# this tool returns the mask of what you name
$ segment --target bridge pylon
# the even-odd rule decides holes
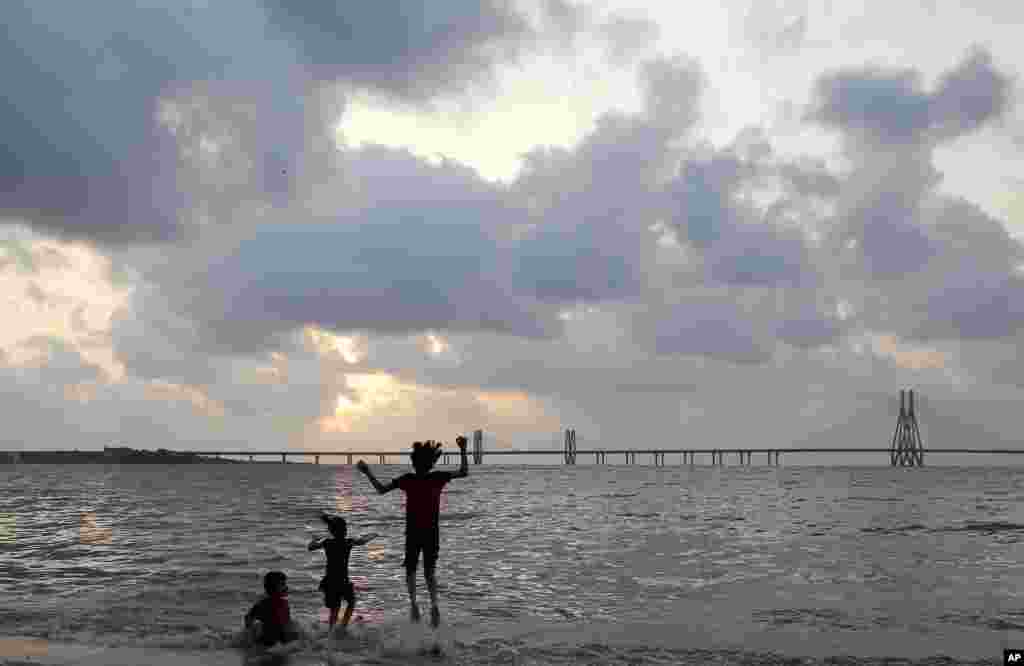
[[[473,442],[473,462],[477,465],[482,464],[483,460],[483,431],[479,429],[474,431]]]
[[[576,436],[575,429],[566,429],[565,432],[564,455],[565,464],[570,465],[574,465],[576,461]]]
[[[923,445],[914,410],[913,390],[900,390],[900,410],[897,424],[891,444],[891,466],[923,466]]]

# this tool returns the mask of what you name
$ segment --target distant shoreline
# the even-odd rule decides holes
[[[119,448],[113,449],[108,448],[100,451],[94,450],[11,452],[0,452],[0,464],[108,464],[112,463],[121,464],[169,463],[180,464],[209,464],[213,463],[232,464],[242,464],[243,461],[216,456],[208,456],[193,452],[175,452],[163,449],[154,451]]]

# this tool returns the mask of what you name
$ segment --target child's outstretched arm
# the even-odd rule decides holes
[[[356,539],[352,540],[353,544],[358,545],[364,545],[373,539],[380,535],[376,533],[372,533],[366,536]]]
[[[323,547],[324,542],[327,538],[323,538],[319,539],[315,538],[311,540],[308,546],[308,550],[311,552],[319,549]]]
[[[373,486],[379,494],[383,494],[395,490],[397,486],[394,481],[391,482],[386,485],[379,482],[374,476],[365,462],[361,460],[356,465],[357,469],[367,476]]]
[[[460,466],[458,470],[452,474],[452,478],[460,478],[468,476],[468,460],[466,448],[468,441],[463,435],[456,438],[456,442],[460,450]]]

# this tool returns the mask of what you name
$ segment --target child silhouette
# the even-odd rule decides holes
[[[461,454],[460,466],[457,472],[431,471],[435,463],[441,455],[441,444],[431,441],[414,443],[410,457],[415,471],[401,476],[384,485],[376,479],[364,461],[358,461],[357,468],[366,475],[380,495],[400,488],[406,495],[405,565],[407,586],[410,600],[410,617],[413,622],[420,621],[420,613],[416,601],[415,575],[420,552],[423,553],[424,575],[431,601],[431,625],[437,627],[440,623],[435,572],[436,564],[439,553],[439,523],[440,499],[443,488],[450,480],[468,476],[467,439],[459,435],[456,440]]]
[[[324,606],[329,609],[329,630],[333,628],[337,620],[341,599],[345,600],[347,604],[341,627],[347,627],[354,609],[356,600],[348,569],[350,553],[353,546],[365,544],[378,535],[373,534],[357,539],[346,539],[347,524],[344,518],[321,514],[321,518],[327,525],[331,536],[320,540],[313,539],[307,548],[311,552],[323,548],[327,559],[325,575],[321,581],[319,589],[324,593]]]

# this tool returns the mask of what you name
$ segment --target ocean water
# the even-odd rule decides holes
[[[922,663],[996,663],[1004,647],[1024,648],[1024,470],[989,468],[591,466],[541,467],[482,465],[449,485],[443,501],[438,575],[444,625],[438,639],[447,651],[441,662],[476,664],[716,664],[885,663],[886,656]],[[348,465],[0,465],[0,635],[0,663],[240,663],[235,645],[245,611],[261,596],[263,573],[276,568],[288,574],[292,615],[311,633],[292,663],[412,663],[438,661],[418,654],[418,646],[432,639],[408,625],[403,560],[403,493],[378,496],[363,477]],[[380,539],[355,551],[350,565],[359,600],[350,638],[328,642],[318,587],[324,555],[306,551],[309,538],[325,534],[317,516],[321,510],[346,514],[352,537],[376,531]],[[382,481],[409,470],[399,466],[373,466]],[[427,617],[430,599],[419,575],[419,603]],[[51,656],[27,658],[32,649]]]

